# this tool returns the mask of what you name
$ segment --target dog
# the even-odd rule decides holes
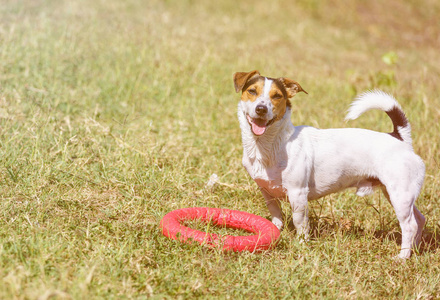
[[[280,229],[284,226],[280,200],[288,199],[292,210],[292,221],[298,235],[304,240],[309,239],[308,201],[352,187],[357,188],[356,195],[363,196],[371,194],[375,188],[380,188],[394,209],[402,231],[401,251],[396,258],[406,259],[410,257],[412,251],[420,244],[425,218],[415,206],[415,202],[419,195],[425,177],[425,166],[421,158],[415,154],[412,146],[411,127],[401,107],[391,95],[375,90],[360,95],[349,108],[346,120],[355,119],[368,110],[379,109],[387,113],[393,124],[395,130],[391,133],[383,133],[359,128],[319,129],[307,126],[294,126],[291,121],[291,103],[289,99],[301,92],[307,93],[298,82],[287,78],[271,78],[263,76],[257,70],[249,72],[238,72],[233,75],[234,86],[237,93],[241,91],[241,100],[238,105],[238,118],[240,124],[243,148],[243,164],[248,173],[260,188],[272,217],[272,223]]]

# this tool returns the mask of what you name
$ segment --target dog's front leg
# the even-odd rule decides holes
[[[281,206],[281,204],[279,200],[273,197],[267,192],[264,189],[260,188],[261,191],[265,199],[266,203],[267,206],[271,214],[272,218],[272,222],[280,231],[283,226],[283,216]]]
[[[292,210],[292,220],[298,235],[300,238],[307,241],[309,238],[309,231],[308,208],[308,191],[301,189],[297,189],[293,190],[289,190],[288,193],[289,200]]]

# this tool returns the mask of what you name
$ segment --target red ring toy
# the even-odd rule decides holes
[[[172,239],[187,243],[195,241],[202,245],[207,245],[212,247],[221,246],[223,250],[230,250],[238,252],[245,251],[260,251],[272,248],[276,243],[280,235],[279,229],[272,223],[264,218],[256,215],[241,211],[225,209],[198,207],[175,210],[165,215],[161,221],[160,226],[164,235]],[[215,225],[223,226],[236,229],[243,229],[249,232],[257,233],[256,235],[244,236],[220,236],[216,234],[204,232],[189,228],[181,224],[186,220],[194,220],[195,218],[207,223],[211,222]]]

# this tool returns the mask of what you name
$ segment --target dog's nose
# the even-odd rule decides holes
[[[261,116],[267,113],[268,111],[267,106],[260,104],[256,106],[255,110],[257,114]]]

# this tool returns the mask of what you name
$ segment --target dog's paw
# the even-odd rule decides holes
[[[405,264],[405,262],[406,262],[408,258],[403,258],[399,256],[401,255],[397,255],[392,257],[392,261],[395,263],[401,264]]]
[[[298,235],[300,245],[301,244],[306,244],[310,239],[308,234],[303,234],[305,233]]]
[[[283,222],[279,219],[278,218],[274,218],[273,217],[272,222],[279,230],[281,230],[283,226]]]
[[[411,257],[411,250],[409,249],[402,249],[399,255],[394,256],[393,259],[394,261],[403,263],[408,259]]]

